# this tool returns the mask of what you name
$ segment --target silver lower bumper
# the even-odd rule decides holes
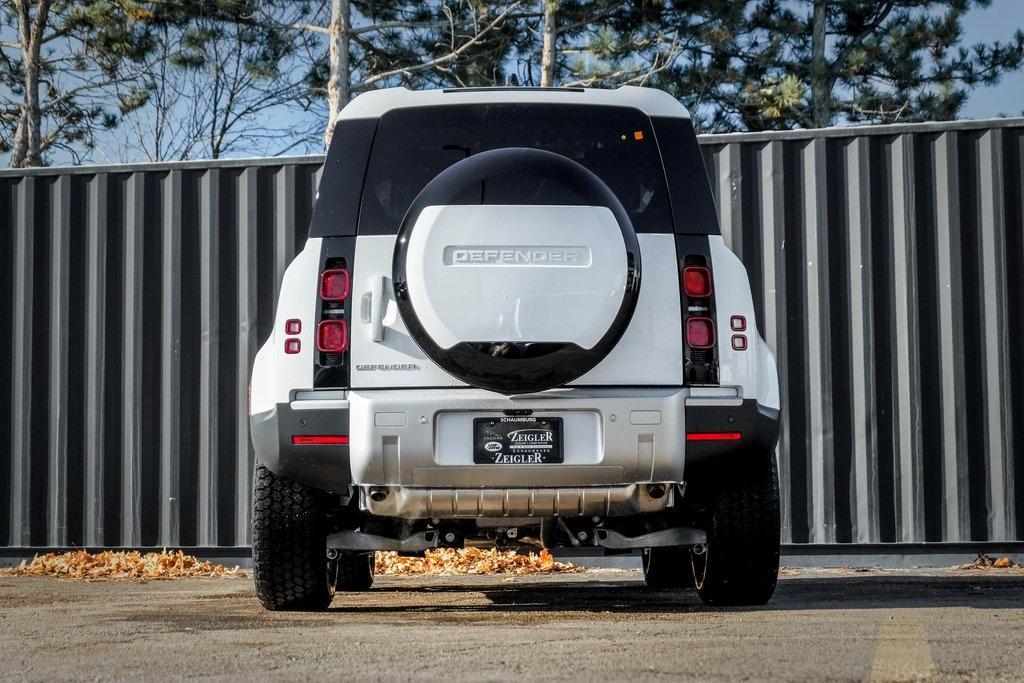
[[[451,488],[366,487],[360,488],[360,506],[373,515],[410,519],[505,518],[537,518],[587,516],[614,517],[657,512],[666,508],[673,500],[675,488],[672,483],[664,484],[638,484],[604,487],[514,488],[461,489]]]
[[[569,388],[521,396],[505,396],[475,389],[350,390],[350,458],[353,482],[357,486],[408,487],[415,489],[507,489],[512,490],[557,489],[574,491],[581,487],[612,489],[640,482],[678,482],[684,479],[686,388]],[[557,464],[529,465],[475,464],[473,418],[499,416],[510,410],[563,419],[564,462]]]

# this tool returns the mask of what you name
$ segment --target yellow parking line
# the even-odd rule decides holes
[[[898,614],[883,616],[877,636],[877,643],[871,676],[871,681],[894,681],[917,680],[931,676],[938,671],[932,656],[927,634],[920,619],[911,614]]]

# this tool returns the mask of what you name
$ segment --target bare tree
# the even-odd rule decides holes
[[[267,35],[258,27],[246,23],[222,21],[216,18],[198,17],[182,27],[164,26],[157,37],[157,58],[147,74],[148,101],[146,106],[126,116],[123,123],[131,139],[129,145],[122,145],[121,156],[136,157],[140,155],[149,160],[217,158],[238,150],[251,154],[282,154],[307,141],[311,122],[295,116],[294,104],[305,96],[307,88],[292,36]]]
[[[291,17],[271,16],[265,12],[260,18],[263,22],[315,36],[327,43],[325,53],[311,54],[311,62],[323,66],[322,72],[315,66],[309,77],[312,94],[325,96],[327,106],[324,142],[329,145],[334,125],[342,109],[357,93],[388,84],[413,82],[417,76],[426,72],[444,73],[447,67],[466,55],[503,24],[520,4],[519,0],[507,3],[499,13],[482,18],[475,5],[467,0],[457,0],[453,3],[391,2],[384,17],[374,13],[387,3],[366,3],[355,0],[329,0],[329,4],[309,12],[303,7],[295,6]],[[446,42],[438,53],[434,35],[439,30],[444,31]]]

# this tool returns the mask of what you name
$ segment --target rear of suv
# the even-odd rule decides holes
[[[722,241],[703,162],[688,112],[660,90],[624,87],[615,90],[543,89],[382,90],[361,95],[342,111],[327,155],[306,245],[284,273],[272,335],[256,356],[251,383],[250,423],[257,462],[254,503],[254,572],[259,599],[269,609],[324,609],[338,590],[366,590],[372,583],[375,550],[409,553],[468,544],[603,548],[606,553],[642,553],[646,580],[654,588],[693,587],[708,605],[761,604],[771,598],[779,568],[779,503],[775,456],[780,406],[775,358],[757,331],[746,269]]]

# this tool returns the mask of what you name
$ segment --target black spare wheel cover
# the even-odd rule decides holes
[[[503,148],[479,153],[453,164],[428,183],[413,202],[404,218],[398,234],[393,260],[395,296],[400,314],[412,338],[435,363],[454,376],[474,386],[506,394],[537,392],[562,385],[578,378],[596,366],[614,347],[626,329],[635,309],[640,290],[641,260],[639,245],[631,222],[621,202],[598,176],[580,164],[559,154],[531,148]],[[425,207],[491,203],[481,200],[480,193],[465,191],[492,178],[513,174],[554,181],[580,199],[576,205],[609,208],[618,225],[626,251],[627,271],[623,298],[613,321],[599,341],[588,349],[570,341],[521,342],[499,339],[466,340],[444,349],[429,336],[413,306],[408,288],[407,251],[413,229]],[[536,196],[516,198],[519,204],[567,204],[563,196],[557,200]]]

